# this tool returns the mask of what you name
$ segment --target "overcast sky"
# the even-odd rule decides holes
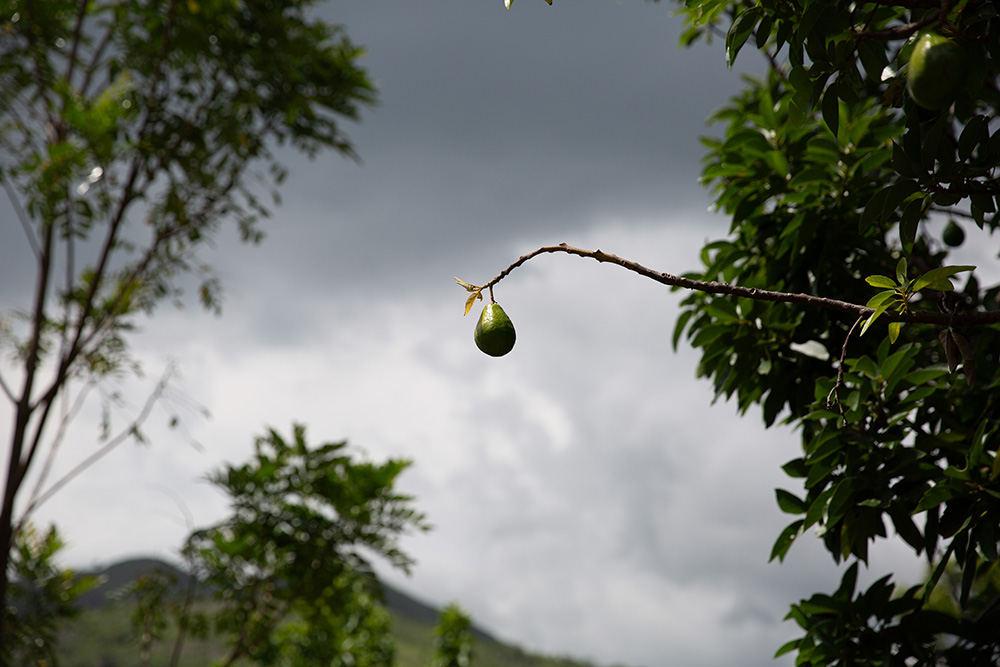
[[[388,580],[432,603],[459,602],[487,630],[524,648],[640,667],[770,665],[775,649],[798,632],[782,619],[791,601],[836,586],[840,574],[811,535],[802,538],[783,565],[766,563],[774,538],[790,520],[774,503],[775,486],[801,491],[778,467],[800,452],[794,432],[763,429],[757,411],[741,419],[732,404],[713,403],[709,384],[695,379],[695,354],[669,347],[680,295],[614,266],[562,255],[542,255],[513,272],[494,291],[518,330],[513,353],[497,360],[479,353],[472,340],[476,311],[463,318],[464,293],[452,276],[481,285],[528,250],[561,242],[614,253],[673,274],[697,268],[701,245],[726,233],[727,221],[708,212],[709,196],[697,183],[706,117],[740,89],[739,73],[725,69],[723,42],[687,50],[676,47],[681,24],[670,5],[631,0],[518,0],[508,12],[500,0],[343,0],[322,5],[322,13],[370,51],[363,62],[379,86],[381,104],[348,130],[363,161],[289,156],[290,177],[261,247],[239,246],[227,232],[204,258],[218,269],[227,292],[221,318],[189,306],[162,309],[132,343],[146,370],[145,384],[127,384],[134,407],[169,362],[182,373],[151,422],[152,443],[121,449],[64,490],[38,517],[59,524],[70,544],[67,561],[85,566],[134,555],[172,556],[191,527],[220,518],[224,500],[199,478],[222,462],[248,459],[253,438],[270,425],[287,434],[293,421],[305,423],[313,443],[345,439],[372,457],[403,456],[415,462],[401,482],[436,528],[403,543],[418,563],[410,577],[383,569]],[[93,414],[83,414],[66,446],[62,471],[93,450]],[[10,291],[17,243],[5,241],[0,250],[4,310],[28,299]],[[899,548],[876,549],[869,581],[901,562]],[[900,579],[912,584],[921,566],[906,562]],[[162,427],[174,410],[184,422],[176,432]],[[761,65],[747,49],[738,64],[753,70]],[[19,229],[7,215],[5,238]]]

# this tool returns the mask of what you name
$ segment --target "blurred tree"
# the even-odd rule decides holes
[[[273,430],[256,440],[254,461],[239,467],[228,466],[212,475],[210,480],[230,497],[232,516],[215,526],[193,533],[183,549],[196,574],[222,606],[214,615],[217,629],[229,638],[230,653],[221,664],[226,666],[246,657],[261,664],[302,665],[352,665],[374,667],[391,663],[392,649],[387,612],[378,603],[381,594],[365,554],[380,556],[394,566],[407,570],[412,561],[398,548],[398,538],[408,530],[426,528],[423,517],[409,506],[410,497],[397,494],[392,487],[397,477],[410,463],[393,459],[379,465],[350,459],[343,443],[328,443],[314,449],[307,448],[304,427],[296,425],[288,442]]]
[[[18,617],[8,603],[12,549],[26,518],[64,479],[44,487],[45,472],[69,421],[94,387],[135,367],[125,339],[141,314],[149,314],[165,299],[180,299],[182,283],[193,274],[200,278],[199,297],[205,306],[218,309],[218,285],[209,268],[199,265],[197,252],[231,221],[246,242],[260,241],[259,221],[269,210],[259,197],[259,184],[279,185],[285,174],[273,151],[284,144],[311,155],[328,147],[352,157],[352,147],[340,126],[374,101],[373,86],[357,64],[362,52],[338,28],[309,18],[310,0],[6,0],[0,4],[0,178],[9,208],[24,231],[26,253],[34,262],[34,282],[20,309],[0,316],[0,343],[14,364],[0,369],[0,389],[10,403],[12,416],[0,525],[0,646],[10,650]],[[146,408],[114,435],[108,415],[100,448],[88,463],[128,437],[140,438]],[[40,478],[30,498],[21,492],[32,469]]]
[[[429,667],[468,667],[472,664],[474,640],[471,630],[471,620],[465,612],[455,604],[450,604],[441,613],[438,625],[435,629],[435,654]]]
[[[683,302],[673,345],[685,338],[702,353],[698,374],[713,381],[717,397],[733,398],[743,414],[758,405],[765,425],[790,424],[802,433],[802,453],[783,467],[802,487],[801,493],[777,490],[779,508],[797,517],[776,540],[771,559],[783,559],[795,539],[812,528],[835,562],[848,561],[839,590],[793,604],[789,615],[805,632],[777,652],[794,653],[800,665],[1000,665],[1000,592],[994,584],[1000,536],[1000,286],[979,283],[997,271],[948,263],[952,253],[966,241],[965,226],[981,245],[1000,225],[1000,89],[1000,2],[981,0],[935,0],[859,2],[816,0],[686,0],[678,10],[686,22],[681,44],[719,38],[730,66],[747,44],[764,55],[767,72],[762,79],[746,77],[744,89],[712,117],[723,136],[703,140],[707,150],[702,179],[715,192],[717,209],[731,217],[730,235],[703,248],[703,270],[683,276],[664,274],[602,252],[553,245],[528,254],[476,291],[491,287],[526,260],[542,252],[567,252],[617,264],[665,284],[694,290]],[[926,583],[896,592],[891,574],[856,592],[858,564],[868,562],[870,543],[889,537],[889,528],[931,567]],[[951,607],[932,595],[946,570],[954,587]]]
[[[411,498],[393,491],[394,482],[410,463],[394,459],[378,464],[352,458],[344,443],[327,443],[314,448],[307,446],[304,427],[296,424],[287,440],[273,430],[256,439],[254,459],[240,466],[227,465],[208,478],[228,496],[232,513],[219,524],[193,532],[182,549],[191,575],[185,593],[179,596],[167,594],[171,583],[161,574],[144,577],[124,593],[137,601],[133,624],[146,660],[152,642],[166,640],[167,628],[176,628],[170,664],[179,665],[188,632],[200,637],[212,631],[224,640],[228,653],[217,665],[244,663],[296,667],[312,665],[378,667],[391,664],[394,650],[388,613],[381,604],[381,589],[367,559],[373,554],[406,571],[412,560],[398,548],[398,540],[406,531],[427,529],[424,517],[410,506]],[[214,601],[196,611],[191,603],[198,587]]]
[[[42,535],[29,523],[17,534],[11,560],[12,581],[8,593],[8,603],[15,611],[19,622],[10,627],[3,647],[9,656],[17,656],[20,665],[34,665],[57,664],[56,639],[59,623],[76,615],[79,610],[73,606],[73,600],[97,582],[93,577],[79,576],[58,566],[55,561],[57,554],[64,544],[55,527],[51,527]]]

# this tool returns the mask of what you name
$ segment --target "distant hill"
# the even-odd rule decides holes
[[[159,570],[177,580],[173,587],[177,593],[183,591],[187,584],[187,575],[171,564],[158,559],[139,558],[122,561],[111,565],[101,570],[81,572],[80,576],[95,576],[99,583],[76,599],[77,606],[87,610],[100,609],[114,602],[111,596],[137,580],[143,575]]]
[[[159,570],[171,577],[178,592],[183,591],[188,582],[186,574],[171,564],[158,559],[131,559],[116,563],[98,571],[81,573],[98,577],[100,583],[77,600],[82,611],[79,617],[70,622],[60,637],[59,651],[61,667],[122,667],[134,665],[138,658],[138,647],[132,639],[131,615],[136,608],[130,602],[117,600],[115,594],[148,573]],[[433,630],[438,621],[439,610],[383,582],[385,605],[392,618],[394,638],[396,642],[396,667],[428,667],[433,652]],[[476,638],[473,667],[596,667],[589,662],[531,654],[519,648],[500,642],[483,629],[473,625],[473,632]],[[224,654],[224,646],[212,640],[193,640],[185,643],[183,667],[206,667]],[[165,641],[153,654],[151,665],[167,665],[168,648]]]

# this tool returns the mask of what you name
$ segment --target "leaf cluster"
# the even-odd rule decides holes
[[[0,345],[15,357],[14,383],[0,373],[0,389],[14,408],[0,535],[0,543],[11,546],[19,526],[13,509],[31,467],[57,448],[69,421],[86,400],[88,390],[126,371],[138,370],[126,343],[138,320],[168,299],[180,303],[188,279],[196,279],[198,300],[206,307],[219,310],[219,279],[197,256],[227,223],[235,225],[244,241],[257,242],[264,236],[259,225],[279,201],[276,189],[286,174],[276,152],[283,145],[312,156],[326,148],[354,158],[353,148],[343,128],[376,100],[374,86],[359,63],[364,51],[349,40],[341,27],[311,17],[312,0],[9,0],[0,7],[0,184],[25,238],[24,255],[34,262],[33,287],[15,312],[0,314]],[[0,570],[6,573],[10,550],[0,551]],[[6,598],[6,576],[0,580],[0,605]],[[53,407],[64,397],[64,418]],[[7,637],[0,617],[0,644]],[[78,381],[84,388],[75,393],[69,387]],[[129,428],[140,439],[136,421]],[[270,189],[272,202],[261,200]]]
[[[975,270],[975,266],[946,266],[933,269],[924,274],[912,279],[908,279],[906,256],[902,256],[897,264],[895,280],[887,276],[878,275],[866,277],[866,282],[871,286],[885,289],[870,299],[866,305],[874,311],[865,321],[861,330],[862,335],[880,315],[892,308],[900,313],[909,311],[910,300],[924,288],[948,293],[955,288],[949,277],[961,272]],[[898,337],[901,329],[901,321],[889,322],[888,329],[889,340],[894,343]]]
[[[352,459],[343,443],[328,443],[312,449],[306,445],[304,426],[295,425],[289,441],[273,430],[256,440],[254,461],[240,466],[227,466],[209,477],[227,495],[232,506],[232,516],[217,525],[193,533],[183,550],[201,580],[209,586],[222,606],[217,615],[217,629],[230,638],[230,661],[246,656],[263,664],[316,664],[348,664],[342,654],[360,637],[368,637],[367,648],[359,646],[353,661],[366,651],[377,656],[355,664],[384,664],[385,651],[391,651],[384,614],[377,605],[378,593],[368,560],[372,553],[405,570],[412,561],[398,547],[398,538],[407,531],[427,528],[423,516],[410,507],[410,498],[393,491],[393,484],[409,462],[393,459],[380,464]]]
[[[473,649],[475,641],[471,631],[471,619],[462,609],[455,604],[450,604],[441,611],[439,621],[434,631],[435,639],[435,653],[430,667],[468,667],[472,666]]]
[[[8,600],[2,611],[8,633],[0,648],[0,664],[58,664],[56,641],[60,624],[80,612],[74,605],[74,600],[97,583],[95,577],[82,577],[57,565],[55,557],[65,544],[54,525],[43,533],[32,525],[28,525],[17,534],[11,562],[12,581]]]
[[[886,575],[862,591],[857,591],[858,564],[854,563],[846,569],[838,589],[832,594],[816,594],[791,606],[787,619],[795,621],[805,632],[804,637],[787,642],[776,653],[775,658],[795,650],[797,664],[880,666],[890,664],[955,664],[983,667],[994,665],[1000,654],[990,643],[990,635],[975,624],[964,621],[938,610],[924,607],[920,585],[899,593]],[[935,635],[945,628],[951,639],[947,646],[936,644]]]
[[[355,156],[342,124],[358,119],[362,108],[375,102],[374,85],[357,63],[364,51],[349,40],[340,27],[308,17],[313,0],[170,1],[164,0],[29,3],[13,0],[0,19],[0,176],[39,263],[39,282],[50,292],[64,276],[59,293],[60,318],[45,308],[46,331],[73,338],[76,331],[96,349],[122,331],[116,322],[138,312],[148,312],[164,298],[180,298],[182,274],[202,275],[198,296],[204,305],[217,309],[219,282],[195,255],[228,221],[237,225],[244,241],[261,240],[260,221],[271,213],[259,192],[270,185],[273,202],[285,173],[273,150],[286,144],[311,156],[327,148]],[[55,265],[60,245],[65,269]],[[81,351],[67,351],[75,360]]]
[[[746,78],[743,92],[713,116],[723,135],[707,139],[703,181],[715,194],[717,208],[732,219],[729,235],[704,247],[701,270],[687,277],[867,304],[868,313],[853,323],[837,312],[698,292],[685,297],[673,344],[685,338],[702,353],[697,373],[712,380],[718,397],[735,398],[741,412],[759,405],[765,424],[789,423],[802,433],[802,454],[783,467],[804,493],[777,490],[778,507],[797,517],[777,538],[771,558],[782,560],[797,537],[812,528],[835,561],[853,560],[840,590],[793,605],[790,617],[806,632],[778,653],[797,651],[797,665],[893,664],[908,659],[919,664],[995,664],[1000,651],[997,590],[981,583],[996,567],[1000,537],[1000,426],[996,392],[1000,385],[1000,330],[993,324],[972,328],[907,326],[891,316],[915,311],[957,313],[1000,309],[1000,286],[982,286],[973,266],[948,264],[949,253],[963,238],[942,240],[940,221],[959,218],[973,222],[984,236],[1000,227],[1000,141],[998,75],[1000,68],[1000,22],[995,2],[868,2],[687,0],[679,10],[688,24],[681,43],[721,37],[730,66],[749,44],[764,56],[768,71],[765,79]],[[915,36],[925,30],[940,32],[961,46],[969,74],[949,107],[936,112],[918,107],[906,94],[907,63]],[[870,543],[896,536],[928,561],[928,581],[900,595],[888,577],[855,596],[856,563],[868,561]],[[952,609],[932,609],[931,594],[950,567],[958,581]],[[955,277],[971,272],[957,288]]]

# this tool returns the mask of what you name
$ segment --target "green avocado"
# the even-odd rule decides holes
[[[956,223],[952,220],[950,220],[945,227],[942,234],[942,239],[945,244],[951,247],[958,247],[964,242],[965,238],[964,230]]]
[[[967,67],[966,57],[962,48],[951,40],[935,33],[922,33],[918,37],[910,57],[907,75],[907,89],[911,97],[919,106],[932,110],[942,110],[950,105],[964,84]]]
[[[498,357],[505,355],[510,352],[515,343],[516,335],[512,322],[500,305],[494,302],[486,304],[483,310],[475,329],[475,341],[480,350],[491,356]]]

